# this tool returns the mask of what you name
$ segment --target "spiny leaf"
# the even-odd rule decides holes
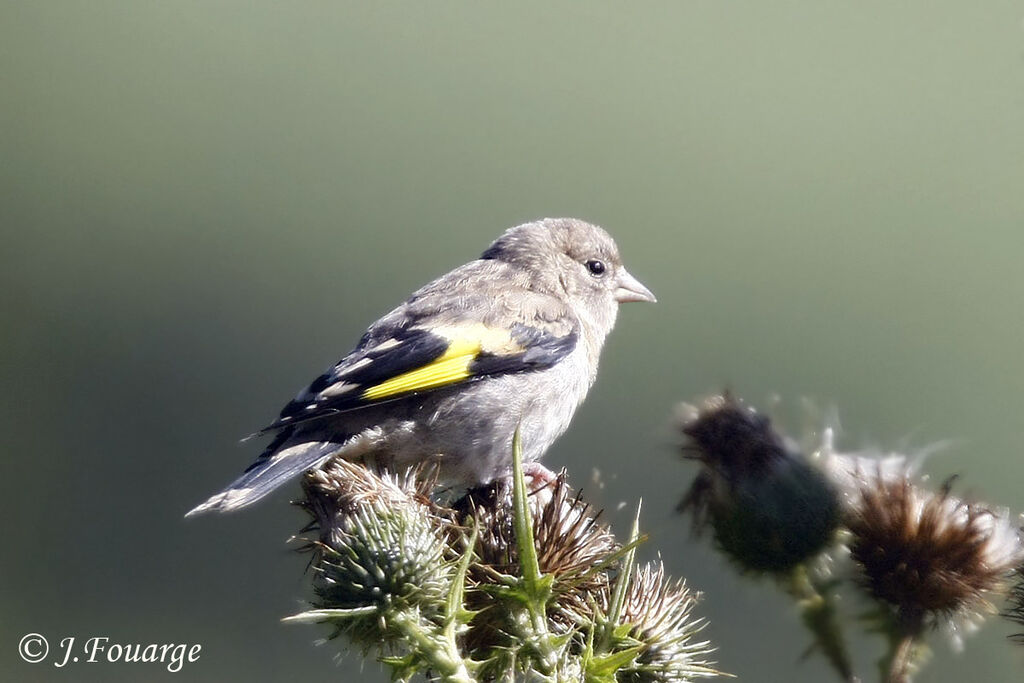
[[[469,567],[473,559],[473,551],[475,547],[478,534],[478,526],[474,524],[471,535],[466,544],[466,551],[458,563],[451,587],[446,600],[444,625],[446,629],[451,628],[458,621],[468,613],[463,609],[465,589],[465,582]]]
[[[284,618],[280,621],[287,623],[320,623],[326,621],[347,619],[360,617],[371,616],[378,612],[378,607],[374,606],[367,606],[363,607],[342,609],[323,609],[311,610]]]
[[[587,663],[585,674],[587,681],[614,681],[616,672],[632,664],[644,647],[639,645],[627,649],[612,653],[593,656]]]
[[[625,556],[622,569],[617,579],[608,614],[609,623],[614,627],[619,624],[632,572],[636,561],[635,554],[639,533],[639,520],[642,504],[642,500],[638,505],[630,535],[630,540],[626,547],[629,548]],[[609,632],[603,640],[603,649],[607,649]]]
[[[533,593],[540,576],[539,561],[534,543],[532,515],[529,507],[528,498],[522,466],[522,448],[520,431],[518,427],[513,437],[513,487],[514,527],[522,578],[529,592]]]

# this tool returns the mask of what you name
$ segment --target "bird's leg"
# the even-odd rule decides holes
[[[527,483],[531,492],[535,492],[541,489],[554,484],[558,480],[558,475],[547,468],[537,461],[523,463],[523,476],[528,480]]]

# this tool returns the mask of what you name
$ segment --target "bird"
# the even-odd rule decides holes
[[[656,302],[654,294],[624,268],[615,240],[602,228],[575,218],[546,218],[506,229],[480,256],[418,289],[403,303],[371,325],[353,349],[286,404],[275,421],[252,436],[273,435],[271,442],[239,478],[185,515],[233,511],[256,502],[291,479],[336,457],[377,462],[395,469],[435,462],[440,480],[451,487],[472,488],[510,475],[513,436],[519,430],[523,463],[534,464],[563,432],[595,381],[601,349],[615,323],[620,302]]]

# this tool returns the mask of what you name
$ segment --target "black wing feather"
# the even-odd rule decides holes
[[[579,337],[575,330],[563,336],[556,336],[543,330],[522,325],[517,325],[512,328],[513,338],[525,351],[519,353],[502,355],[482,353],[471,364],[470,369],[473,374],[485,376],[533,371],[549,368],[569,354],[574,349]]]
[[[390,329],[391,335],[383,334],[380,328],[373,337],[365,336],[356,349],[328,371],[319,376],[300,396],[286,405],[276,421],[257,433],[261,434],[406,397],[402,395],[373,400],[364,399],[365,390],[404,373],[423,367],[440,358],[448,349],[451,343],[448,339],[423,328],[395,327]],[[578,332],[574,328],[563,334],[517,323],[511,329],[511,337],[522,352],[491,353],[483,350],[469,366],[471,377],[464,381],[473,381],[489,376],[536,371],[551,367],[571,353],[578,342]],[[337,386],[352,387],[348,390],[331,392]]]
[[[332,397],[319,396],[323,391],[338,383],[353,384],[359,387],[370,387],[396,376],[431,363],[442,355],[448,349],[449,341],[424,329],[401,330],[393,338],[397,344],[383,349],[372,348],[362,353],[356,352],[317,378],[300,398],[290,402],[285,406],[276,422],[263,431],[276,429],[285,425],[338,413],[367,405],[371,403],[361,399],[361,391],[355,391]],[[369,359],[365,366],[347,370],[363,359]]]

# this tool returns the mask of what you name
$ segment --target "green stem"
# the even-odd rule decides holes
[[[439,680],[451,683],[476,683],[460,653],[452,631],[444,628],[440,634],[433,625],[425,625],[417,613],[402,610],[392,616],[393,623],[406,635],[418,654],[429,664],[430,669],[439,676]]]
[[[554,676],[556,681],[562,680],[559,672],[557,651],[552,642],[548,626],[545,607],[543,603],[537,604],[536,600],[530,600],[527,606],[530,616],[533,640],[538,657],[538,663],[542,674],[548,677]]]
[[[890,664],[890,669],[887,675],[887,683],[909,683],[909,676],[908,669],[912,658],[912,654],[915,644],[915,637],[909,634],[905,634],[901,639],[898,644]]]
[[[514,523],[524,601],[529,617],[531,633],[526,635],[536,651],[539,673],[550,680],[561,681],[558,648],[548,628],[546,606],[551,594],[552,577],[541,575],[533,534],[533,524],[522,467],[522,450],[520,433],[518,428],[513,437],[513,491]]]
[[[622,612],[636,561],[636,549],[639,538],[639,521],[642,504],[642,500],[638,504],[629,538],[628,549],[625,555],[610,599],[606,626],[600,640],[596,651],[600,653],[608,652],[611,648],[615,631],[620,624]]]
[[[541,577],[539,561],[534,542],[532,519],[522,466],[522,450],[520,433],[517,429],[513,437],[513,499],[515,534],[519,558],[521,577],[525,587],[531,593],[536,593]]]
[[[900,614],[898,618],[898,628],[899,639],[893,642],[892,654],[889,662],[888,671],[885,675],[885,683],[910,683],[912,674],[919,666],[923,658],[921,650],[921,638],[924,628],[924,620],[920,614]]]
[[[854,675],[837,618],[835,606],[829,597],[819,590],[809,575],[805,566],[800,565],[789,574],[784,585],[790,595],[796,599],[804,623],[814,636],[814,646],[820,648],[824,656],[844,683],[856,683],[860,680]]]

